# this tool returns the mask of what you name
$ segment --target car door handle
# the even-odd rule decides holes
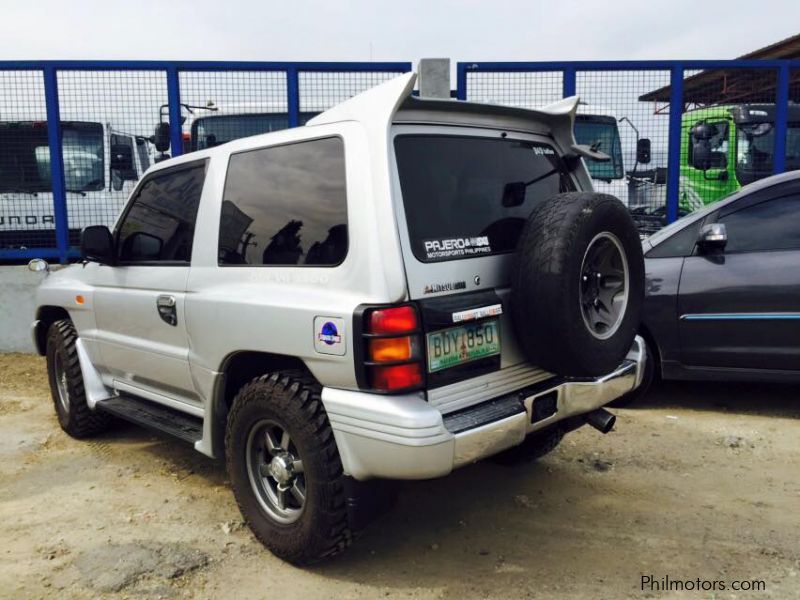
[[[161,319],[172,326],[177,326],[177,321],[176,300],[174,296],[170,295],[161,295],[157,297],[156,305],[158,313]]]

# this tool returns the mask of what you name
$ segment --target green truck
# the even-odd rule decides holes
[[[744,185],[773,174],[775,134],[775,104],[726,104],[690,110],[683,114],[682,123],[679,209],[681,214],[696,210],[737,190]],[[786,137],[785,170],[800,169],[800,104],[789,104],[788,109],[788,127]]]

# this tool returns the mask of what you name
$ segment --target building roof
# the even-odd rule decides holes
[[[777,80],[776,69],[735,69],[715,69],[705,70],[685,78],[683,96],[684,105],[706,105],[727,103],[774,102]],[[800,59],[800,34],[774,43],[739,57],[743,60],[785,59]],[[639,97],[640,101],[669,103],[671,87],[665,86]],[[800,102],[800,69],[791,69],[790,74],[790,101]]]

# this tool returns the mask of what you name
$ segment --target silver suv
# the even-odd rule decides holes
[[[577,98],[568,99],[539,111],[412,97],[414,74],[405,75],[368,91],[314,118],[304,127],[247,138],[160,163],[144,175],[113,228],[89,227],[82,234],[83,262],[51,273],[40,286],[33,334],[38,351],[46,356],[52,394],[61,427],[79,439],[103,431],[118,417],[176,436],[210,457],[224,457],[236,500],[252,532],[275,554],[298,565],[341,552],[379,492],[369,481],[434,478],[493,454],[506,461],[535,459],[553,448],[565,433],[587,423],[607,433],[615,418],[601,407],[638,386],[645,361],[642,342],[635,335],[643,295],[643,266],[639,237],[624,206],[614,197],[593,193],[583,158],[604,159],[596,149],[577,145],[572,134]]]

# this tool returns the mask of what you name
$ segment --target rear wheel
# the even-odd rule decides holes
[[[86,398],[84,383],[79,361],[76,344],[78,337],[74,326],[69,319],[53,322],[48,331],[46,354],[48,377],[55,409],[61,428],[72,437],[85,438],[105,431],[110,425],[110,416],[89,409]]]
[[[259,540],[278,557],[298,565],[305,565],[339,553],[350,544],[351,536],[347,515],[342,466],[331,428],[320,399],[321,387],[308,374],[293,371],[261,376],[245,385],[235,398],[228,422],[225,441],[227,469],[238,505],[248,525]]]

